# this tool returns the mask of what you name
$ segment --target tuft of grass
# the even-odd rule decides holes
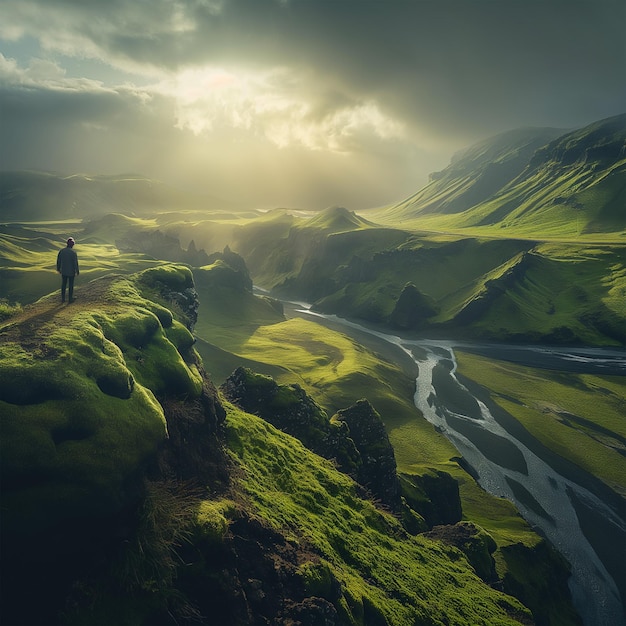
[[[139,514],[139,521],[131,539],[123,544],[122,548],[112,564],[113,579],[124,591],[138,591],[163,592],[171,586],[181,562],[178,550],[191,539],[198,519],[198,504],[200,500],[200,493],[198,489],[176,481],[145,481],[145,493]]]
[[[20,312],[22,308],[21,304],[17,303],[11,303],[5,299],[0,299],[0,322],[1,322],[15,315]]]

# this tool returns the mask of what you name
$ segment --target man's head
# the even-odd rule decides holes
[[[75,242],[75,241],[71,236],[67,241],[67,246],[71,248],[72,247],[74,246]]]

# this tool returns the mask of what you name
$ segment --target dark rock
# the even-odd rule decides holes
[[[298,385],[279,385],[270,377],[253,372],[247,368],[240,367],[223,383],[220,389],[226,398],[246,411],[259,416],[281,430],[297,438],[307,447],[324,458],[335,459],[340,470],[356,479],[361,465],[360,455],[348,433],[348,429],[341,423],[331,422],[326,412]]]
[[[487,532],[470,522],[460,522],[454,525],[446,525],[436,526],[429,532],[425,536],[442,541],[459,549],[463,552],[478,575],[487,583],[492,583],[497,580],[497,574],[495,568],[495,562],[492,556],[497,547],[495,541]]]
[[[447,524],[454,524],[460,521],[462,516],[462,510],[458,482],[448,473],[437,470],[431,470],[419,475],[400,474],[400,481],[402,494],[410,507],[420,514],[431,528],[436,525]]]
[[[401,492],[394,451],[387,434],[383,421],[369,401],[362,399],[350,408],[339,410],[333,419],[346,423],[349,429],[349,434],[361,456],[362,465],[358,472],[358,482],[368,488],[374,497],[393,510],[398,510],[401,504]]]
[[[232,251],[227,245],[223,252],[216,252],[207,257],[207,261],[206,265],[212,266],[210,274],[207,278],[210,289],[210,282],[217,286],[237,288],[252,293],[253,287],[253,283],[243,257]]]
[[[423,326],[428,318],[436,314],[436,309],[432,300],[418,290],[414,284],[409,282],[404,287],[388,320],[392,326],[402,329],[415,329]]]

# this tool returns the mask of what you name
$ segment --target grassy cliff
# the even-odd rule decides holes
[[[323,619],[339,624],[530,624],[530,612],[520,602],[488,586],[462,551],[432,538],[408,534],[398,519],[369,500],[354,480],[271,424],[220,400],[201,366],[189,329],[188,290],[194,288],[191,272],[183,266],[164,265],[128,276],[110,275],[82,285],[74,304],[62,305],[51,295],[17,311],[0,325],[2,434],[3,546],[3,619],[9,623],[92,624],[224,624],[290,623]],[[25,601],[35,595],[38,603]]]

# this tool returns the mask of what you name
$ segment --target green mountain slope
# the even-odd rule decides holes
[[[3,513],[2,544],[2,614],[4,623],[171,625],[171,621],[210,625],[319,623],[404,625],[531,624],[531,614],[519,601],[491,587],[480,578],[494,572],[489,553],[496,547],[486,533],[468,523],[458,529],[467,545],[443,543],[435,537],[410,534],[396,517],[377,507],[353,479],[276,427],[223,401],[202,370],[189,329],[189,290],[194,288],[189,269],[165,264],[128,277],[110,275],[82,285],[77,303],[61,307],[54,296],[45,297],[0,324],[0,388]],[[294,424],[306,399],[285,387],[276,387],[276,410],[292,407]],[[203,271],[219,284],[226,270],[223,256]],[[564,571],[559,567],[559,593],[564,593]],[[367,456],[383,453],[370,441]],[[36,592],[38,603],[26,602]]]
[[[521,129],[507,132],[479,143],[456,154],[447,168],[430,175],[430,181],[427,186],[396,206],[388,208],[389,215],[398,219],[414,217],[423,214],[454,214],[463,212],[487,200],[522,173],[537,150],[565,132],[559,129],[541,128],[537,129]]]
[[[601,345],[626,343],[626,311],[623,306],[626,283],[626,251],[623,246],[611,243],[547,242],[518,238],[472,237],[412,233],[408,230],[372,226],[339,232],[292,226],[286,234],[259,244],[250,252],[246,243],[255,237],[255,225],[251,224],[240,231],[233,245],[242,252],[256,282],[287,299],[309,301],[317,311],[363,320],[408,332],[494,340]],[[414,289],[412,298],[407,299],[407,285]]]
[[[404,220],[423,227],[437,230],[475,228],[501,236],[560,237],[590,236],[594,234],[612,233],[619,237],[626,228],[626,212],[624,206],[626,195],[626,115],[620,115],[559,136],[553,130],[519,131],[504,134],[477,145],[456,156],[449,167],[436,175],[424,189],[402,202],[376,214],[376,219],[388,222]]]

